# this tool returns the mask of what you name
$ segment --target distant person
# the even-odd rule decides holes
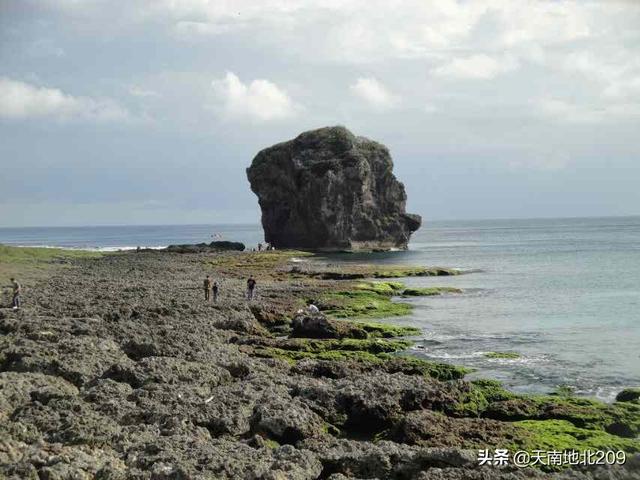
[[[247,298],[249,301],[253,299],[254,295],[255,288],[257,282],[251,275],[247,281]]]
[[[212,288],[213,298],[213,302],[216,303],[217,303],[219,287],[217,281],[214,281],[213,284]]]
[[[262,251],[263,246],[262,243],[258,243],[257,248],[258,246],[258,251]]]
[[[212,287],[212,281],[209,275],[208,274],[204,280],[204,284],[203,284],[205,296],[205,300],[208,301],[210,300]]]
[[[21,307],[21,292],[22,288],[20,284],[13,276],[10,280],[12,284],[12,306],[15,311]]]

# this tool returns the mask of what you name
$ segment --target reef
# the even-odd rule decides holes
[[[571,395],[517,395],[491,380],[467,380],[467,368],[426,361],[406,354],[416,330],[385,317],[406,287],[396,282],[325,280],[293,271],[301,252],[209,252],[205,253],[135,252],[83,256],[52,252],[23,264],[24,252],[0,257],[0,268],[23,274],[24,310],[0,309],[0,478],[15,479],[288,479],[464,479],[475,480],[553,478],[578,480],[638,478],[640,442],[640,407],[632,390],[610,404]],[[572,467],[556,472],[551,469],[480,466],[477,449],[612,449],[627,452],[625,465]],[[219,303],[205,302],[201,282],[208,273],[221,285]],[[316,328],[295,326],[317,315],[306,307],[316,299],[324,299]],[[246,279],[250,273],[258,279],[257,299],[250,303],[243,297]],[[363,303],[378,302],[374,314],[359,315]]]

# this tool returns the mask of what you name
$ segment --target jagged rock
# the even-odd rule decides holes
[[[352,323],[346,321],[334,320],[326,318],[322,313],[315,313],[304,312],[296,315],[292,322],[292,330],[291,337],[318,338],[332,338],[336,339],[347,338],[355,338],[362,339],[367,338],[367,332]]]
[[[371,250],[397,248],[406,248],[411,234],[421,226],[421,216],[405,213],[406,194],[403,186],[392,173],[393,164],[388,149],[383,145],[363,137],[357,137],[344,127],[327,127],[302,133],[294,139],[262,150],[257,154],[247,172],[251,188],[259,198],[266,241],[279,248],[303,248],[327,250]]]
[[[255,408],[250,421],[252,431],[258,434],[262,433],[276,440],[281,443],[294,444],[306,438],[323,435],[324,421],[298,399],[282,398],[265,398]]]

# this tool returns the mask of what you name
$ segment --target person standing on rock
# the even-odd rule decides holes
[[[213,284],[212,288],[213,298],[213,302],[217,304],[218,292],[219,289],[217,281],[214,281]]]
[[[210,300],[212,287],[212,281],[209,275],[208,274],[204,280],[204,288],[205,300],[208,301]]]
[[[255,289],[257,281],[252,277],[251,275],[247,281],[247,298],[250,302],[253,298]]]
[[[20,284],[13,276],[10,280],[12,284],[12,294],[13,292],[12,301],[12,306],[14,310],[20,309],[21,303],[21,292],[22,288]]]

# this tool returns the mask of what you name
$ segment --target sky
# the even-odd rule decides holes
[[[260,214],[256,196],[250,191],[245,171],[259,150],[313,128],[337,124],[389,146],[396,176],[406,185],[409,211],[429,220],[629,215],[640,214],[640,1],[419,0],[105,0],[0,0],[0,226],[234,223],[258,223]]]

